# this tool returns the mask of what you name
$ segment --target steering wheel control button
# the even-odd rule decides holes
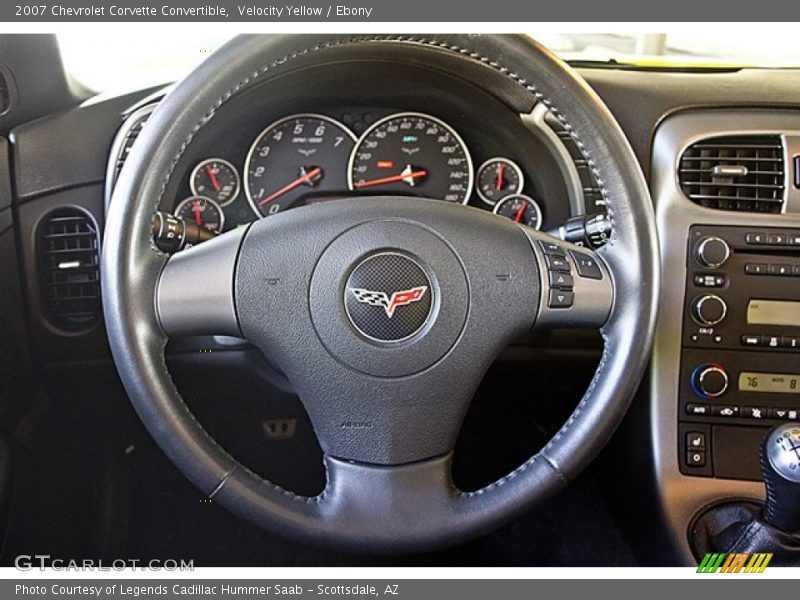
[[[418,263],[409,257],[395,252],[382,252],[368,257],[358,264],[352,271],[345,286],[344,303],[350,323],[362,335],[371,340],[386,343],[398,342],[409,339],[421,331],[429,320],[432,311],[434,291],[429,277]]]
[[[698,241],[695,246],[694,253],[696,261],[704,267],[714,269],[718,268],[724,264],[730,256],[730,248],[726,241],[716,236],[708,236]]]
[[[559,271],[554,271],[550,270],[548,274],[549,278],[550,287],[562,290],[572,290],[574,285],[573,277],[570,274]]]
[[[720,297],[714,294],[708,294],[696,298],[692,303],[691,310],[692,317],[698,324],[706,326],[712,326],[721,322],[725,317],[727,313],[727,305]]]
[[[603,278],[602,272],[595,258],[577,251],[571,249],[570,253],[575,263],[578,275],[585,278],[600,280]]]
[[[540,240],[540,245],[542,249],[546,255],[554,255],[562,257],[566,257],[566,253],[564,249],[559,245],[557,243],[545,240]]]
[[[557,309],[562,308],[570,308],[573,304],[574,292],[556,289],[549,290],[548,307]]]
[[[548,254],[545,255],[546,263],[548,268],[551,272],[556,271],[570,272],[570,265],[564,256],[561,256]]]
[[[729,379],[727,374],[723,367],[714,363],[705,363],[695,368],[691,376],[691,385],[693,390],[698,397],[705,399],[718,397],[725,393],[728,389]]]

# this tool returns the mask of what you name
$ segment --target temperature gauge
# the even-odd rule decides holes
[[[193,170],[190,179],[190,187],[193,195],[206,197],[215,201],[221,206],[226,206],[235,200],[240,190],[240,180],[237,170],[231,163],[219,158],[211,158],[202,161]]]
[[[522,171],[516,163],[506,158],[499,157],[490,159],[483,163],[478,171],[478,180],[477,191],[480,198],[486,203],[493,206],[500,200],[511,194],[519,194],[522,190],[524,182]]]
[[[202,227],[211,232],[217,234],[223,230],[224,222],[224,212],[218,203],[211,199],[203,196],[190,196],[179,203],[175,210],[175,215],[181,218],[185,221],[195,223],[197,226]]]
[[[542,213],[540,208],[536,202],[528,196],[523,194],[513,194],[503,198],[497,202],[493,211],[494,213],[511,219],[515,222],[524,224],[538,230],[542,224]]]

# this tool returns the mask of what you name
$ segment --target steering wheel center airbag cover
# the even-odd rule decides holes
[[[329,352],[347,365],[362,372],[381,377],[400,377],[418,372],[437,362],[455,343],[465,323],[469,297],[466,277],[456,254],[439,235],[419,224],[395,220],[375,220],[353,227],[340,236],[328,247],[316,266],[310,286],[310,311],[316,332]]]

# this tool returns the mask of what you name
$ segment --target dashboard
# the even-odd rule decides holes
[[[236,99],[198,132],[171,178],[159,208],[216,234],[299,207],[354,196],[421,197],[473,207],[537,229],[555,229],[574,215],[603,214],[604,208],[591,175],[543,105],[524,111],[460,79],[414,66],[395,65],[391,78],[375,66],[369,77],[376,85],[369,93],[363,87],[365,65],[341,64],[314,73],[316,92],[311,100],[306,93],[308,79],[288,77]],[[125,156],[158,103],[152,99],[129,112],[112,150],[107,202]]]
[[[174,214],[218,234],[225,230],[226,207],[234,205],[242,192],[255,218],[268,217],[296,206],[317,203],[352,194],[418,196],[466,205],[475,196],[495,213],[537,229],[542,225],[542,209],[535,199],[523,193],[526,177],[517,162],[506,156],[489,157],[476,169],[466,143],[450,125],[434,116],[418,112],[400,112],[378,117],[370,110],[357,116],[364,132],[358,137],[351,128],[355,119],[351,112],[343,112],[343,119],[349,124],[320,113],[302,113],[285,116],[270,124],[255,137],[245,157],[241,171],[230,161],[217,157],[203,158],[190,172],[188,183],[191,194],[177,202]]]

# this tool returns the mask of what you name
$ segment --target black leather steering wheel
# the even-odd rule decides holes
[[[446,35],[349,37],[319,36],[243,36],[230,42],[174,88],[156,108],[120,176],[108,214],[102,263],[103,304],[109,339],[119,374],[141,420],[171,461],[203,492],[227,509],[259,526],[315,543],[380,552],[400,552],[453,544],[487,532],[511,520],[566,485],[592,460],[618,426],[643,376],[653,340],[658,282],[657,244],[651,201],[637,161],[619,126],[598,97],[572,69],[527,37]],[[609,243],[595,254],[479,210],[432,200],[387,197],[353,198],[303,207],[261,220],[168,258],[153,245],[150,222],[175,167],[193,137],[230,98],[310,61],[322,61],[354,47],[366,58],[374,51],[454,58],[510,77],[522,92],[545,104],[572,135],[600,184],[613,228]],[[246,338],[287,375],[309,414],[325,456],[327,485],[318,497],[301,497],[268,482],[238,463],[206,433],[183,402],[166,369],[163,352],[168,336],[226,334]],[[532,327],[575,326],[601,328],[605,349],[590,387],[567,422],[540,452],[497,482],[469,494],[456,489],[450,476],[451,454],[464,414],[486,370],[504,347]],[[572,308],[550,308],[548,266],[558,255],[568,263],[575,283]]]

